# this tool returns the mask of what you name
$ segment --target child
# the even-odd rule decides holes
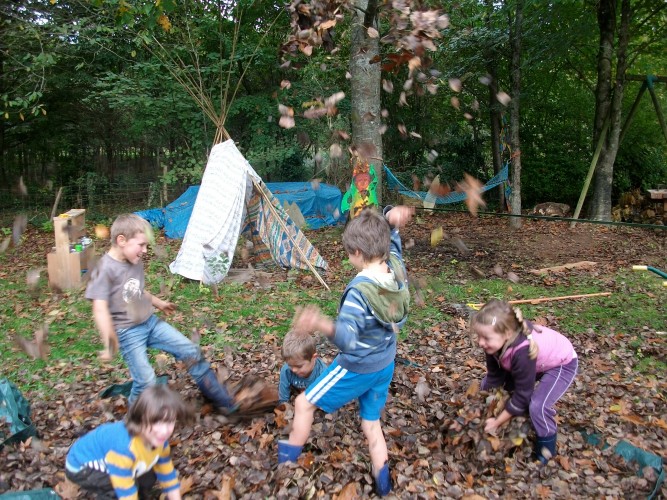
[[[121,354],[128,366],[133,382],[129,400],[131,405],[145,388],[156,383],[156,375],[149,361],[147,349],[153,348],[168,352],[185,363],[201,392],[223,413],[230,413],[237,408],[225,387],[219,383],[209,364],[203,357],[199,347],[170,325],[153,314],[153,306],[168,315],[176,309],[175,305],[152,295],[144,290],[144,271],[141,259],[147,250],[150,228],[145,220],[133,213],[118,216],[111,228],[111,249],[100,258],[86,290],[86,297],[92,301],[94,319],[102,339],[112,339],[117,337]]]
[[[352,264],[359,272],[346,288],[340,301],[338,317],[335,321],[323,315],[315,305],[296,312],[293,329],[298,332],[323,332],[341,351],[329,368],[296,399],[294,421],[288,441],[278,441],[278,463],[296,461],[310,433],[316,406],[327,412],[333,412],[352,400],[358,399],[361,419],[361,427],[368,441],[376,493],[382,496],[387,495],[392,489],[389,467],[387,447],[380,424],[380,415],[384,407],[393,375],[397,333],[408,318],[409,294],[402,258],[401,243],[397,228],[407,223],[415,210],[409,207],[385,208],[386,219],[373,209],[366,209],[349,222],[342,237],[344,247]]]
[[[66,460],[66,478],[99,497],[135,498],[147,497],[156,480],[169,500],[181,500],[179,480],[171,460],[169,440],[177,422],[185,423],[192,419],[192,412],[176,392],[163,385],[155,385],[145,390],[129,409],[124,421],[103,424],[77,440],[69,450]]]
[[[537,435],[535,450],[536,457],[544,465],[556,452],[557,430],[555,403],[564,395],[577,373],[578,359],[571,342],[564,335],[545,327],[538,327],[524,321],[520,309],[514,309],[504,301],[493,299],[472,317],[471,326],[473,333],[477,335],[479,346],[486,352],[487,374],[480,387],[484,390],[503,386],[513,394],[498,418],[489,418],[485,424],[485,431],[493,433],[514,416],[523,415],[528,411]]]
[[[311,383],[317,379],[327,366],[318,356],[314,338],[310,335],[301,334],[294,332],[288,332],[284,339],[282,346],[282,356],[285,362],[280,371],[279,392],[279,403],[283,403],[289,401],[292,387],[300,391],[306,389]]]

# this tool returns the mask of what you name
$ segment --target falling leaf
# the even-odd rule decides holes
[[[97,224],[94,229],[94,231],[96,238],[101,239],[108,239],[110,235],[110,231],[108,227],[102,224]]]
[[[458,110],[460,109],[460,103],[459,99],[455,96],[453,96],[452,98],[451,96],[450,102],[452,106],[453,107]]]
[[[489,76],[483,76],[479,78],[479,82],[484,85],[486,86],[490,85],[492,80],[491,79]]]
[[[444,236],[444,232],[442,227],[438,227],[431,232],[431,236],[430,240],[431,242],[431,246],[435,246],[442,240]]]
[[[472,114],[466,112],[466,113],[463,114],[464,118],[466,118],[468,120],[472,120],[474,118]]]
[[[520,280],[519,276],[513,272],[508,272],[506,278],[507,276],[507,279],[514,283],[518,283]]]
[[[280,127],[287,129],[293,128],[295,125],[295,121],[293,117],[284,115],[280,118],[279,123],[278,123]]]
[[[416,56],[411,58],[408,62],[409,74],[412,74],[414,70],[420,67],[421,67],[422,62],[420,57]]]
[[[433,163],[437,158],[440,155],[434,150],[430,150],[427,156],[427,160],[429,163]]]
[[[407,100],[406,94],[405,92],[401,92],[398,103],[400,107],[406,106],[408,105]]]
[[[389,80],[383,79],[382,82],[382,87],[386,93],[391,93],[393,92],[393,83]]]
[[[320,188],[320,179],[312,179],[310,182],[312,189],[316,191],[317,190]]]
[[[280,84],[281,89],[287,89],[291,88],[291,82],[288,80],[282,80]]]
[[[413,79],[409,79],[405,81],[403,85],[403,89],[406,91],[408,91],[412,88],[413,84]]]
[[[419,190],[421,186],[421,182],[419,178],[414,174],[412,174],[413,188],[414,191],[419,191]]]
[[[405,125],[403,124],[398,124],[397,127],[398,130],[403,137],[407,137],[407,130]]]
[[[415,393],[417,397],[418,402],[423,403],[426,397],[430,394],[431,390],[430,386],[424,377],[420,377],[415,387]]]
[[[24,176],[20,176],[19,181],[19,191],[22,196],[27,196],[28,194],[27,188],[24,182],[23,177]]]
[[[324,103],[327,108],[330,108],[334,106],[339,102],[345,98],[345,93],[341,91],[333,94],[325,99]]]
[[[422,137],[421,135],[416,132],[412,131],[410,132],[410,136],[421,139]]]
[[[34,332],[33,340],[27,340],[19,335],[16,338],[17,345],[27,354],[33,359],[46,359],[48,355],[48,346],[46,342],[46,339],[48,335],[48,327],[45,323]]]
[[[467,194],[465,202],[469,211],[473,216],[477,216],[478,208],[480,206],[486,206],[486,203],[481,196],[483,184],[478,180],[465,172],[463,182],[458,184],[459,189]]]
[[[434,95],[437,93],[438,86],[437,85],[432,83],[428,83],[426,86],[427,91],[431,94]]]
[[[496,275],[500,277],[502,277],[504,274],[503,268],[500,265],[496,264],[493,270]]]
[[[496,98],[502,105],[507,106],[511,100],[511,97],[506,93],[502,91],[501,91],[496,94]]]
[[[348,70],[345,74],[345,78],[349,80],[350,78],[351,80],[352,76],[350,72]]]
[[[27,286],[30,290],[34,290],[38,287],[41,273],[41,269],[32,269],[27,271],[26,276],[26,282]]]
[[[379,33],[376,29],[372,27],[368,27],[367,29],[367,33],[370,38],[377,38],[379,37]]]
[[[456,78],[452,78],[448,80],[448,81],[450,89],[455,92],[460,92],[462,88],[462,84],[460,79]]]
[[[329,153],[331,158],[340,158],[342,155],[342,150],[341,146],[337,143],[332,143],[329,149]]]
[[[12,233],[12,240],[15,246],[19,246],[21,241],[21,237],[26,229],[28,220],[26,214],[20,214],[15,217],[13,224]]]

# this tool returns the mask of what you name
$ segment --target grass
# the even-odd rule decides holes
[[[547,285],[520,282],[515,284],[501,278],[474,280],[461,279],[465,264],[453,260],[440,275],[431,277],[422,289],[425,300],[424,307],[413,307],[409,320],[401,335],[402,341],[408,341],[412,332],[442,327],[451,317],[443,305],[483,302],[490,298],[517,299],[592,293],[613,290],[612,296],[573,301],[555,301],[521,306],[527,318],[547,317],[564,333],[571,336],[592,330],[601,336],[613,335],[623,337],[637,358],[635,369],[644,373],[665,374],[667,363],[645,338],[645,333],[665,328],[665,291],[662,282],[649,274],[620,271],[612,275],[581,278],[565,278]],[[103,365],[97,359],[99,338],[92,319],[90,305],[83,295],[83,289],[56,296],[50,291],[43,276],[38,291],[30,293],[24,285],[25,270],[12,270],[8,255],[0,255],[0,294],[7,299],[0,302],[0,350],[3,354],[2,375],[14,381],[23,389],[37,389],[49,393],[56,384],[106,372],[109,383],[126,380],[127,372],[119,357],[110,365]],[[173,260],[176,250],[167,247],[167,254],[160,259],[154,257],[146,262],[147,289],[156,293],[163,286],[165,297],[177,304],[179,310],[169,321],[188,336],[195,327],[202,335],[202,344],[213,346],[215,354],[221,354],[225,348],[250,349],[268,335],[280,338],[288,331],[295,307],[315,302],[329,315],[335,315],[344,282],[354,274],[350,266],[341,262],[330,294],[317,284],[305,289],[293,279],[297,273],[291,271],[287,280],[274,283],[270,288],[229,283],[219,286],[217,292],[193,282],[170,274],[167,263]],[[31,360],[15,346],[14,337],[18,335],[28,338],[45,322],[49,323],[50,357],[46,360]],[[410,349],[420,348],[416,343]]]

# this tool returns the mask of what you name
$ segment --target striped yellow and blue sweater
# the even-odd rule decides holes
[[[67,455],[66,466],[69,471],[75,473],[85,468],[91,468],[108,473],[117,497],[121,499],[138,499],[138,494],[135,478],[153,469],[157,477],[158,483],[165,493],[181,487],[170,456],[170,447],[167,441],[162,447],[155,448],[147,447],[139,436],[131,436],[128,432],[124,422],[105,423],[85,435],[73,444]]]

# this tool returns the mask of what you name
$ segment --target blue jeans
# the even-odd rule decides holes
[[[126,329],[117,330],[120,352],[128,367],[133,381],[131,393],[128,401],[131,405],[145,388],[156,383],[156,375],[149,361],[147,349],[152,348],[158,349],[173,355],[177,360],[182,361],[188,366],[188,372],[198,383],[210,368],[210,364],[202,357],[200,348],[175,328],[153,314],[144,322]]]

